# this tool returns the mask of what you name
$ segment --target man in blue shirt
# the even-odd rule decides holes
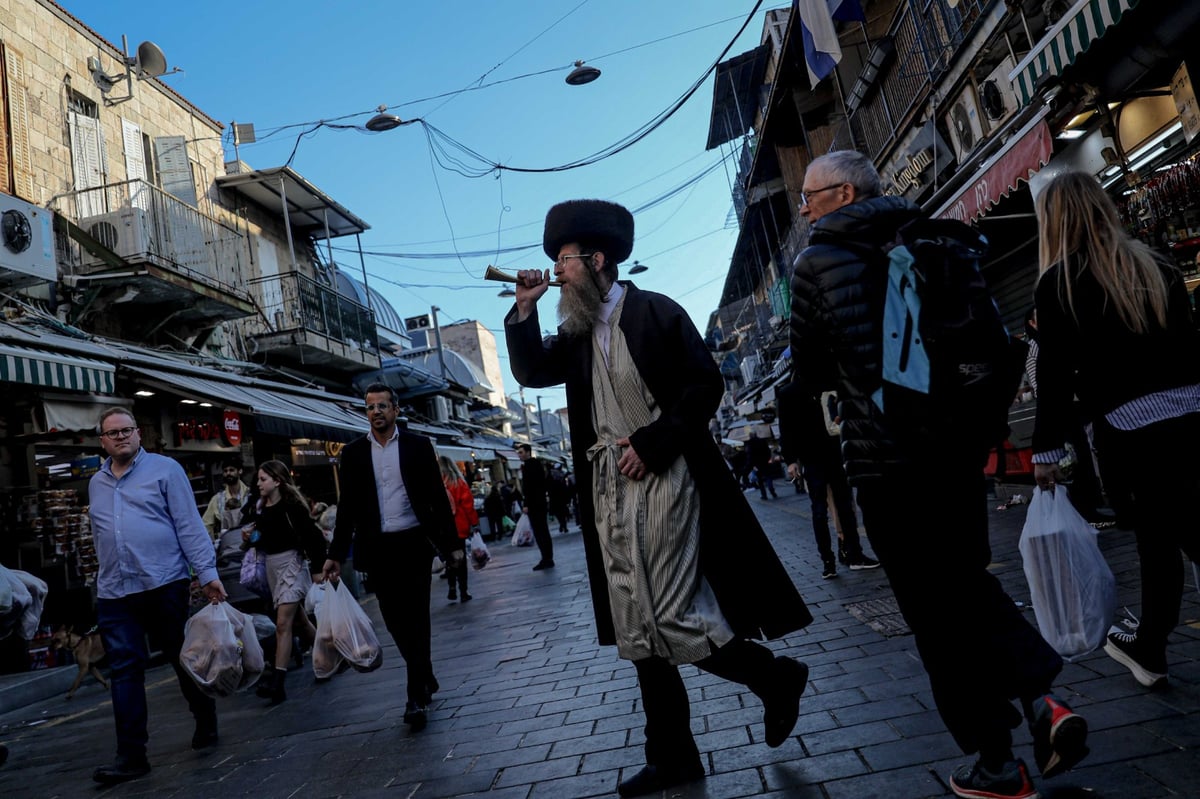
[[[123,408],[110,408],[101,415],[98,427],[102,446],[109,457],[89,484],[90,517],[99,563],[97,587],[99,628],[111,666],[112,700],[117,736],[116,763],[96,769],[93,779],[103,784],[114,784],[143,776],[151,770],[145,754],[148,737],[144,680],[148,654],[145,637],[149,635],[173,666],[196,723],[191,747],[202,750],[218,741],[214,699],[204,695],[179,663],[189,600],[190,567],[194,570],[207,598],[215,604],[227,598],[215,565],[215,550],[199,514],[187,475],[173,459],[144,451],[133,413]]]

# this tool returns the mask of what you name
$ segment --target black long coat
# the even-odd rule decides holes
[[[650,471],[662,474],[680,455],[685,459],[700,500],[700,566],[727,621],[739,636],[758,638],[777,638],[807,626],[813,618],[770,544],[707,428],[723,394],[723,382],[713,359],[692,321],[678,304],[661,294],[644,292],[623,281],[627,292],[619,323],[637,370],[663,412],[657,420],[630,435],[631,443]],[[514,376],[526,387],[544,387],[565,383],[586,556],[600,644],[616,644],[607,585],[594,517],[591,467],[585,453],[597,438],[592,422],[592,336],[551,336],[542,342],[537,312],[517,324],[515,307],[505,320],[508,351]]]

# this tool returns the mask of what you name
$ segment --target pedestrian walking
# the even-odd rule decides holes
[[[951,777],[952,791],[961,797],[1036,797],[1026,766],[1012,751],[1011,730],[1022,718],[1010,701],[1018,698],[1033,735],[1035,760],[1047,778],[1072,766],[1086,754],[1086,722],[1050,691],[1063,661],[1028,622],[991,573],[983,469],[991,444],[961,430],[942,436],[925,436],[882,413],[872,397],[882,383],[884,294],[888,284],[888,260],[884,252],[902,226],[920,216],[919,208],[902,198],[883,195],[880,178],[869,158],[854,151],[837,151],[814,160],[805,172],[800,212],[811,225],[810,245],[796,258],[792,286],[790,345],[794,368],[791,391],[808,400],[819,400],[824,390],[838,391],[842,455],[849,479],[856,488],[868,537],[886,572],[902,614],[912,631],[941,717],[964,754],[979,753],[977,763],[960,767]],[[799,459],[805,461],[808,450],[824,445],[824,435],[800,443]]]
[[[1118,484],[1128,490],[1140,562],[1142,607],[1136,631],[1113,631],[1104,650],[1147,688],[1166,682],[1168,671],[1166,653],[1169,634],[1178,625],[1184,581],[1181,549],[1194,563],[1200,556],[1200,532],[1195,524],[1194,502],[1200,487],[1200,465],[1195,456],[1200,446],[1200,364],[1194,356],[1198,342],[1182,275],[1147,246],[1127,234],[1114,206],[1093,177],[1080,173],[1067,173],[1051,179],[1037,199],[1040,274],[1035,292],[1039,333],[1038,402],[1034,434],[1035,480],[1049,490],[1065,479],[1058,465],[1070,433],[1074,398],[1078,398],[1093,425],[1101,475],[1119,471]]]
[[[675,301],[617,280],[617,266],[631,254],[634,218],[624,207],[595,199],[555,205],[547,214],[543,247],[562,286],[558,335],[542,340],[537,303],[548,289],[549,270],[519,271],[516,304],[504,322],[513,375],[525,386],[544,387],[565,382],[589,576],[600,644],[617,646],[619,656],[635,663],[645,716],[645,766],[618,784],[621,796],[648,795],[705,776],[690,724],[690,706],[678,666],[684,662],[746,686],[764,702],[764,741],[772,747],[785,743],[795,725],[808,672],[806,665],[774,654],[750,638],[776,638],[807,626],[812,617],[776,556],[707,429],[724,389],[722,378],[698,331]]]
[[[320,580],[320,571],[326,559],[326,542],[318,525],[311,516],[308,502],[296,486],[287,465],[277,460],[269,460],[260,465],[257,474],[258,498],[248,503],[243,513],[244,524],[242,533],[245,548],[252,546],[266,556],[267,579],[275,615],[276,642],[273,669],[260,680],[255,692],[259,697],[270,699],[272,706],[287,699],[285,687],[288,666],[293,662],[293,637],[298,635],[300,648],[295,653],[296,666],[303,663],[303,652],[315,643],[316,630],[303,609],[304,600],[313,583],[313,574]]]
[[[466,541],[470,538],[479,521],[474,505],[474,497],[469,486],[453,461],[448,456],[439,456],[438,461],[442,480],[454,517],[457,540],[455,550],[460,554],[456,562],[448,562],[446,567],[448,587],[448,601],[457,601],[461,595],[461,602],[471,601],[472,597],[468,592],[468,565],[465,556]]]
[[[810,442],[802,465],[793,457],[786,457],[789,476],[794,480],[802,479],[807,483],[811,505],[811,524],[822,563],[822,577],[829,580],[837,577],[837,561],[855,571],[879,568],[879,562],[863,553],[859,535],[852,490],[842,463],[839,436],[830,434],[819,403],[811,397],[799,397],[790,385],[777,392],[781,438],[789,453],[797,448],[797,438]],[[842,533],[835,556],[829,523],[831,498]]]
[[[426,726],[428,705],[439,686],[432,668],[431,649],[430,596],[433,556],[438,550],[448,565],[462,559],[453,517],[432,444],[426,437],[400,430],[397,424],[399,410],[391,387],[375,382],[366,388],[365,407],[372,431],[345,445],[338,471],[342,490],[334,535],[323,570],[325,579],[338,579],[342,564],[353,543],[356,567],[366,572],[386,625],[407,665],[407,701],[403,720],[415,733]]]
[[[516,447],[521,464],[524,511],[529,517],[540,554],[540,560],[532,569],[536,571],[554,567],[553,546],[548,524],[548,482],[544,463],[533,454],[531,445],[527,443],[519,443]]]
[[[135,416],[127,409],[115,406],[102,412],[97,429],[107,458],[89,483],[89,514],[99,565],[96,587],[98,625],[111,670],[110,677],[117,746],[115,763],[95,769],[93,780],[103,784],[114,784],[142,777],[151,771],[145,750],[149,737],[144,674],[150,657],[145,640],[149,634],[173,668],[195,722],[192,749],[203,749],[218,743],[215,701],[203,693],[179,663],[189,605],[190,569],[194,571],[206,598],[215,605],[227,597],[217,572],[214,547],[200,515],[188,477],[177,461],[144,450]]]
[[[755,472],[757,485],[762,499],[767,500],[769,490],[771,499],[777,498],[773,477],[771,471],[771,452],[769,443],[765,438],[761,438],[752,430],[745,446],[747,454],[748,463]]]
[[[567,489],[563,473],[556,468],[550,471],[548,482],[548,505],[550,513],[558,523],[560,534],[566,534],[568,530],[568,517],[569,513]]]
[[[508,507],[505,503],[501,489],[504,484],[503,481],[497,481],[492,486],[484,500],[484,510],[488,523],[491,539],[497,541],[503,536],[503,520],[508,511]]]

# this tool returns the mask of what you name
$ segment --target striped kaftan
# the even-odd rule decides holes
[[[614,442],[653,422],[662,413],[637,371],[618,323],[624,300],[622,296],[609,321],[610,333],[607,362],[597,336],[593,336],[593,422],[598,441],[586,453],[592,464],[592,483],[598,536],[604,564],[619,657],[634,661],[658,654],[673,664],[690,663],[708,656],[713,649],[729,642],[734,636],[699,568],[700,502],[683,456],[677,457],[667,471],[634,481],[620,474],[617,464],[623,450]]]

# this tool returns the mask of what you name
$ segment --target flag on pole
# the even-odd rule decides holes
[[[820,81],[832,73],[842,56],[834,21],[866,20],[858,0],[794,0],[793,9],[799,18],[807,68],[811,86],[815,87]]]

